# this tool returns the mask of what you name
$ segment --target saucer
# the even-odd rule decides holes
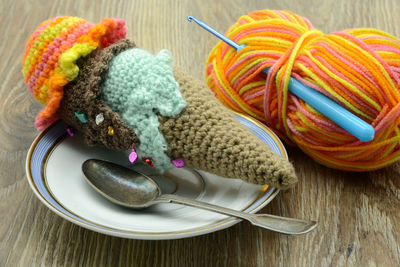
[[[111,150],[101,147],[89,147],[83,143],[83,138],[78,134],[71,138],[67,133],[65,123],[58,121],[50,126],[35,139],[28,152],[26,163],[26,170],[28,182],[36,195],[47,207],[57,214],[73,223],[94,231],[110,235],[127,238],[154,240],[185,238],[204,234],[227,228],[241,221],[235,218],[204,210],[171,203],[159,204],[146,209],[136,210],[121,207],[110,202],[99,194],[86,183],[81,170],[81,165],[86,159],[93,158],[106,160],[135,169],[153,177],[159,185],[163,193],[175,194],[249,213],[255,213],[266,205],[278,194],[279,190],[270,186],[260,186],[244,182],[239,179],[231,179],[218,176],[204,171],[185,168],[175,168],[166,172],[163,176],[158,175],[147,165],[139,163],[130,166],[125,153]],[[268,128],[252,118],[234,113],[236,119],[270,147],[277,154],[287,159],[287,154],[283,145],[276,135]]]

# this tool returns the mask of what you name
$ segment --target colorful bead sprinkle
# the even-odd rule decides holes
[[[74,115],[83,123],[87,123],[88,121],[88,120],[85,114],[84,113],[74,112]]]
[[[147,164],[152,167],[154,166],[154,163],[148,158],[143,157],[143,158],[140,159]]]
[[[96,125],[100,125],[104,120],[104,117],[102,113],[98,114],[97,113],[95,120]]]
[[[137,161],[138,157],[138,156],[135,149],[133,147],[132,150],[129,156],[129,161],[133,164]]]
[[[186,165],[185,161],[181,158],[177,158],[179,159],[175,159],[170,162],[175,166],[175,167],[180,168],[184,167]]]
[[[66,130],[69,136],[73,137],[74,135],[74,133],[71,129],[71,127],[70,129],[67,125]]]
[[[108,134],[109,136],[113,136],[114,134],[114,128],[112,126],[108,126]]]

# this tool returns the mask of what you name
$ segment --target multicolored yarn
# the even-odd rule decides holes
[[[105,18],[97,25],[80,18],[66,16],[64,17],[58,17],[45,21],[37,28],[28,41],[22,62],[24,79],[27,84],[29,91],[33,93],[34,97],[45,107],[38,115],[35,123],[37,128],[41,130],[56,119],[55,113],[59,107],[63,94],[63,87],[78,76],[79,67],[75,64],[76,60],[87,55],[97,48],[103,48],[125,37],[127,29],[123,20]]]
[[[206,65],[206,79],[209,86],[223,104],[239,112],[248,114],[272,127],[279,136],[289,143],[294,142],[306,153],[317,161],[329,167],[353,171],[367,171],[382,168],[400,159],[400,40],[385,32],[374,29],[354,29],[326,34],[315,29],[307,19],[288,11],[261,10],[243,16],[227,31],[226,36],[239,44],[247,46],[238,52],[224,43],[220,41],[211,52]],[[375,127],[375,138],[366,144],[361,142],[288,91],[288,84],[290,75],[327,96]],[[270,68],[268,76],[261,71],[266,68]]]
[[[179,90],[179,86],[174,77],[172,66],[172,57],[168,50],[162,50],[155,56],[144,50],[135,48],[124,51],[117,55],[110,61],[108,71],[105,77],[102,87],[102,95],[101,99],[116,112],[121,116],[125,123],[134,129],[140,140],[140,145],[135,149],[139,158],[151,158],[155,168],[162,172],[172,167],[171,159],[166,153],[168,145],[163,135],[159,129],[159,125],[158,114],[168,117],[174,117],[179,114],[186,107],[186,103],[183,99]]]

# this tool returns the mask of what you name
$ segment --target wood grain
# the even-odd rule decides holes
[[[128,37],[135,41],[137,45],[152,52],[165,48],[171,50],[176,62],[194,76],[202,79],[205,59],[217,39],[186,20],[187,15],[197,16],[221,31],[226,30],[241,15],[257,9],[289,9],[310,19],[315,26],[326,32],[358,27],[375,27],[400,37],[400,4],[398,0],[363,1],[329,0],[324,1],[312,0],[247,1],[243,0],[163,1],[150,0],[136,1],[53,1],[1,0],[0,5],[0,35],[3,39],[0,43],[0,215],[0,266],[400,266],[400,163],[395,164],[382,170],[366,173],[350,173],[326,168],[314,162],[296,148],[288,148],[290,159],[294,164],[300,181],[295,188],[281,193],[262,212],[301,218],[310,218],[319,220],[319,227],[312,233],[296,237],[280,235],[255,228],[244,222],[225,230],[202,236],[178,240],[158,241],[131,240],[107,236],[81,228],[61,218],[42,205],[32,192],[26,180],[24,167],[27,150],[37,133],[33,126],[34,118],[40,107],[27,92],[21,73],[21,59],[27,38],[40,23],[48,18],[63,14],[83,17],[96,23],[104,17],[119,17],[125,19],[129,27]]]

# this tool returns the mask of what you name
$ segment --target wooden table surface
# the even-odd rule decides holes
[[[282,192],[266,207],[260,212],[292,217],[316,219],[320,224],[314,232],[300,236],[286,236],[255,228],[245,221],[228,229],[201,236],[177,240],[155,241],[132,240],[107,236],[82,228],[63,219],[52,212],[37,199],[28,185],[25,173],[25,159],[29,146],[38,133],[33,126],[35,116],[41,107],[26,90],[21,71],[21,59],[27,39],[36,27],[45,19],[59,15],[70,15],[82,17],[97,23],[104,17],[119,17],[125,19],[129,28],[128,37],[141,47],[154,53],[163,48],[169,49],[175,58],[175,62],[197,78],[203,79],[203,69],[208,53],[216,42],[216,38],[186,20],[186,16],[192,15],[202,19],[223,32],[242,15],[254,10],[265,9],[289,9],[310,19],[315,27],[327,32],[357,27],[375,27],[400,37],[400,2],[396,0],[365,1],[361,0],[306,0],[248,1],[244,0],[162,1],[151,0],[135,1],[49,1],[1,0],[0,8],[0,74],[0,266],[211,266],[400,266],[400,162],[376,172],[364,173],[352,173],[330,169],[319,165],[295,148],[288,148],[290,159],[294,164],[300,181],[295,188]]]

